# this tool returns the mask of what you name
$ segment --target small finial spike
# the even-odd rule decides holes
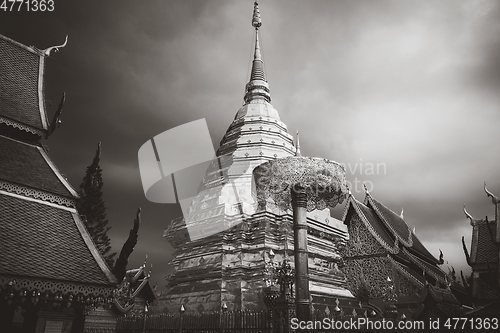
[[[367,187],[365,183],[363,183],[364,191],[365,189],[365,194],[369,195],[370,194]]]
[[[301,155],[300,146],[299,132],[297,129],[297,136],[296,147],[296,151],[295,156],[303,156]]]
[[[402,206],[402,212],[401,210],[400,216],[403,220],[404,218],[404,209]]]

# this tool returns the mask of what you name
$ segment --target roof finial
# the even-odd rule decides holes
[[[257,1],[255,2],[252,20],[252,25],[255,29],[256,36],[255,41],[254,59],[253,59],[250,79],[246,86],[244,100],[245,104],[257,99],[265,101],[269,103],[271,100],[269,89],[265,74],[260,47],[259,36],[259,28],[261,27],[262,23]]]
[[[495,204],[496,204],[500,202],[500,198],[495,196],[492,192],[489,191],[486,186],[486,182],[484,182],[484,191],[486,192],[487,196],[491,198],[494,205]]]
[[[476,220],[472,217],[473,216],[469,214],[466,209],[466,205],[464,203],[463,208],[463,210],[467,218],[469,218],[472,225],[472,223]]]
[[[403,220],[404,218],[404,208],[403,206],[400,214],[400,216]]]
[[[365,192],[366,195],[369,195],[370,193],[365,183],[363,181],[363,185]]]
[[[296,151],[295,156],[302,156],[301,154],[300,147],[299,132],[297,129],[297,136],[296,147]]]
[[[260,12],[258,7],[258,3],[256,0],[254,3],[254,8],[252,22],[252,26],[256,28],[257,29],[259,29],[262,24],[262,22],[260,16]]]
[[[50,47],[42,51],[44,56],[50,56],[50,54],[52,51],[53,50],[56,52],[60,51],[59,50],[59,48],[65,47],[67,44],[68,39],[68,35],[67,34],[64,43],[60,45]]]

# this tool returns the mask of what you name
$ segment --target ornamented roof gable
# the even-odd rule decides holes
[[[390,234],[383,225],[378,216],[368,207],[354,198],[354,196],[350,195],[346,207],[347,207],[344,214],[343,219],[344,224],[348,225],[350,221],[348,218],[351,212],[357,214],[375,239],[388,251],[393,254],[395,254],[399,252],[397,241]]]

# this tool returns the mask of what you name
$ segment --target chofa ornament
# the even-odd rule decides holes
[[[259,203],[259,209],[263,209],[266,204],[273,203],[284,211],[292,209],[291,202],[291,191],[295,188],[304,188],[307,198],[307,211],[312,211],[316,209],[322,210],[328,207],[333,208],[339,203],[343,202],[348,192],[345,175],[345,168],[340,164],[336,162],[321,158],[315,158],[299,156],[292,156],[273,160],[262,164],[254,169],[253,174],[256,187],[257,199]]]

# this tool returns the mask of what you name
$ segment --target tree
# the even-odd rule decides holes
[[[115,253],[111,253],[110,239],[106,233],[112,228],[107,226],[108,222],[106,218],[106,207],[102,198],[103,194],[102,190],[103,184],[100,165],[101,143],[99,142],[96,154],[91,165],[88,167],[79,191],[80,198],[77,203],[77,208],[79,213],[82,217],[82,219],[98,250],[105,260],[109,267],[113,267]]]

